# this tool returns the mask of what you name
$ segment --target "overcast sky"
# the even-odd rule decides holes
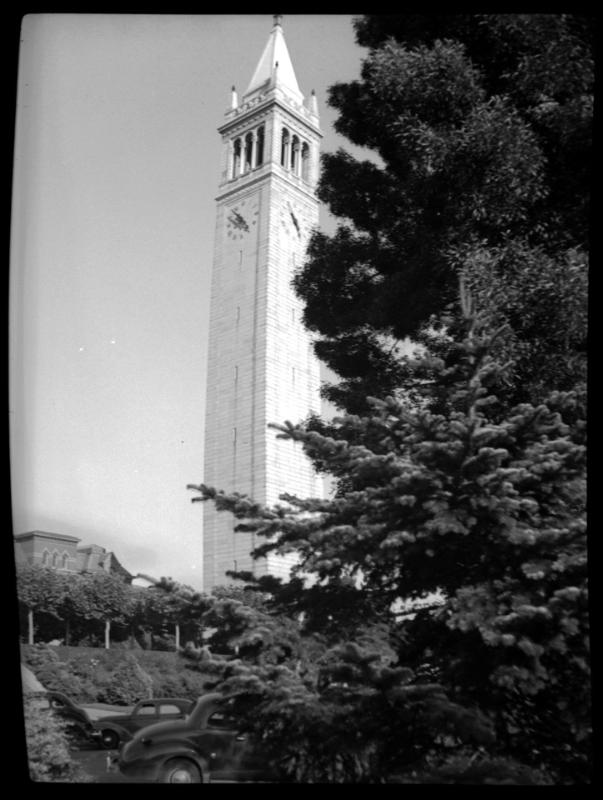
[[[166,576],[202,589],[202,509],[185,484],[202,482],[209,293],[221,143],[217,128],[228,105],[233,83],[241,94],[246,88],[272,28],[272,15],[131,15],[41,14],[24,18],[19,70],[11,247],[10,358],[11,469],[14,533],[37,529],[73,535],[113,550],[129,572]],[[325,104],[328,85],[357,78],[365,51],[355,44],[351,17],[342,15],[290,15],[283,18],[283,30],[302,93],[316,89],[326,152],[348,144],[331,130],[335,114]],[[323,212],[322,225],[333,226]]]

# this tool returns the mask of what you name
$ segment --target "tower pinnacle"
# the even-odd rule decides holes
[[[267,43],[254,72],[248,88],[244,93],[244,97],[268,85],[273,77],[274,66],[278,62],[278,87],[299,103],[303,102],[303,96],[299,88],[291,60],[285,40],[281,23],[282,15],[274,15],[274,23]]]

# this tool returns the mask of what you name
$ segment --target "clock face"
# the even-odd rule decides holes
[[[284,231],[295,239],[302,239],[305,232],[305,228],[302,211],[288,200],[281,209],[281,226]]]
[[[241,239],[246,235],[250,233],[257,224],[259,212],[257,198],[250,200],[243,200],[226,210],[226,226],[227,236],[233,240]]]

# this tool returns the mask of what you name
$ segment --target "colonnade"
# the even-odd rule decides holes
[[[230,144],[228,179],[234,179],[256,168],[264,163],[265,149],[265,131],[262,125],[233,140]],[[310,146],[297,135],[292,133],[286,128],[282,128],[281,135],[280,162],[281,166],[292,174],[305,180],[309,180],[310,164]]]
[[[264,126],[261,126],[234,140],[231,145],[232,149],[230,163],[230,178],[235,178],[259,166],[263,163],[264,155]]]

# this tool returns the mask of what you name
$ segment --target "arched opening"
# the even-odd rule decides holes
[[[284,128],[282,129],[281,144],[281,165],[286,168],[288,167],[289,153],[289,132]]]
[[[248,133],[245,137],[244,169],[244,172],[248,172],[252,169],[253,137],[252,133]]]
[[[49,566],[50,562],[50,553],[45,549],[42,554],[42,565],[45,566]]]
[[[309,181],[310,173],[310,152],[309,145],[304,142],[301,149],[302,177],[305,181]]]
[[[52,568],[56,569],[58,565],[59,559],[59,555],[57,551],[54,551],[54,552],[52,556]]]
[[[240,172],[241,162],[241,139],[235,139],[233,146],[233,154],[232,173],[231,177],[234,178],[238,176]]]
[[[263,162],[264,158],[264,127],[262,126],[257,129],[256,161],[256,166],[260,166]]]
[[[68,563],[68,555],[67,553],[63,553],[61,561],[61,568],[63,569],[67,569]]]
[[[300,144],[298,136],[293,136],[291,142],[290,164],[290,168],[294,175],[299,175],[300,150]]]

